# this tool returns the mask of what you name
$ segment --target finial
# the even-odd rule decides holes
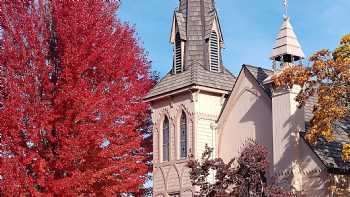
[[[283,1],[284,8],[284,13],[285,11],[284,15],[284,18],[287,19],[288,17],[288,0],[283,0],[284,2]]]

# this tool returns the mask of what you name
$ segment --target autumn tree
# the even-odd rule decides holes
[[[93,0],[81,1],[22,0],[10,1],[0,0],[0,25],[1,29],[0,46],[0,196],[11,196],[15,194],[21,196],[116,196],[126,193],[138,193],[144,182],[149,168],[146,164],[149,157],[145,134],[148,127],[148,105],[141,101],[153,84],[149,74],[149,64],[143,50],[138,44],[133,28],[120,22],[116,17],[118,6],[117,1],[97,1]]]
[[[220,158],[213,159],[212,156],[213,149],[206,146],[206,148],[202,155],[201,160],[190,160],[188,166],[190,169],[190,176],[193,185],[199,188],[197,196],[220,197],[260,197],[264,196],[271,197],[292,197],[293,194],[274,185],[268,185],[266,181],[265,173],[268,169],[267,150],[264,146],[252,142],[248,142],[239,157],[231,159],[227,164]]]
[[[335,140],[334,139],[332,128],[333,123],[337,121],[344,121],[344,119],[350,117],[350,34],[343,37],[340,42],[340,46],[333,51],[325,49],[319,51],[310,57],[311,67],[305,67],[302,65],[291,65],[285,66],[281,72],[273,78],[275,85],[282,87],[287,87],[291,88],[294,85],[298,85],[302,87],[302,89],[298,95],[297,100],[301,106],[304,106],[307,100],[311,97],[316,97],[317,101],[313,112],[314,116],[310,122],[310,126],[306,136],[309,142],[314,143],[321,137],[329,141]],[[344,145],[343,150],[343,157],[345,160],[349,160],[350,152],[350,145]]]

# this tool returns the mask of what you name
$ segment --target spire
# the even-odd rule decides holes
[[[288,1],[284,0],[285,13],[281,29],[276,39],[272,52],[271,58],[274,62],[278,61],[282,63],[291,63],[299,60],[304,59],[304,54],[297,37],[290,22],[290,19],[287,14],[288,14]]]
[[[236,78],[226,69],[222,63],[222,59],[221,50],[223,46],[223,38],[219,20],[214,0],[179,0],[179,6],[174,12],[170,41],[173,45],[173,65],[171,70],[150,92],[146,97],[146,100],[151,100],[157,98],[161,95],[177,93],[182,90],[188,91],[188,88],[195,88],[197,91],[199,86],[211,89],[207,91],[223,91],[231,92]]]
[[[284,18],[288,17],[288,0],[284,0],[283,4],[285,13],[284,14]]]
[[[276,39],[273,49],[271,57],[272,60],[279,61],[283,61],[283,60],[287,62],[297,61],[304,58],[304,54],[297,37],[290,22],[290,21],[289,17],[285,17],[280,31]]]
[[[179,32],[181,38],[184,42],[184,52],[183,57],[184,61],[184,65],[185,71],[194,62],[198,63],[207,69],[209,69],[209,47],[208,42],[212,32],[214,25],[218,30],[218,35],[219,41],[222,45],[222,37],[219,22],[216,11],[215,6],[214,0],[180,0],[179,4],[179,8],[175,11],[174,15],[174,19],[175,25],[173,25],[172,36],[172,43],[175,43],[175,38],[176,32]]]

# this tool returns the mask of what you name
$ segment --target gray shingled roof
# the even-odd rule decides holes
[[[187,70],[181,73],[174,75],[171,71],[151,90],[148,94],[145,99],[149,99],[156,96],[167,93],[187,87],[194,85],[196,85],[218,89],[220,90],[231,91],[235,82],[235,78],[226,68],[223,73],[219,73],[211,72],[202,67],[199,63],[194,62]]]
[[[274,73],[274,71],[260,67],[258,67],[250,65],[244,64],[246,65],[242,65],[245,66],[256,79],[260,84],[263,84],[263,81],[270,76],[272,76]]]
[[[271,98],[271,96],[272,94],[270,89],[263,84],[264,80],[269,77],[270,77],[275,73],[271,70],[267,69],[250,65],[244,65],[257,81],[260,85]]]
[[[186,14],[187,14],[189,18],[188,22],[189,21],[188,25],[191,26],[197,26],[203,24],[204,24],[204,36],[205,38],[209,38],[211,28],[213,24],[214,19],[216,12],[215,6],[213,0],[181,0],[178,12],[182,13],[186,18]],[[200,21],[203,23],[196,23]],[[198,31],[202,31],[202,28],[201,30]]]
[[[333,132],[335,140],[331,142],[326,142],[323,138],[319,138],[316,144],[309,144],[305,138],[306,132],[302,132],[301,135],[305,141],[319,158],[322,162],[327,168],[330,173],[339,174],[350,174],[350,162],[344,162],[341,156],[342,154],[342,145],[350,143],[350,116],[343,121],[339,122],[335,122],[333,125]],[[312,119],[313,115],[313,107],[317,101],[316,97],[312,97],[306,102],[305,111],[306,128],[308,128],[308,122]]]
[[[179,8],[175,11],[174,16],[176,21],[176,26],[179,30],[181,39],[185,41],[184,64],[184,72],[175,74],[171,71],[152,89],[146,97],[146,100],[154,97],[187,87],[194,85],[203,86],[227,91],[231,91],[236,78],[221,64],[219,73],[209,71],[209,60],[208,47],[209,49],[208,41],[215,17],[217,17],[213,0],[181,0]]]
[[[180,12],[176,11],[175,12],[175,17],[179,30],[181,39],[184,40],[186,40],[186,19],[184,14]]]
[[[209,46],[207,40],[209,38],[213,23],[216,15],[216,11],[213,0],[181,0],[179,8],[176,12],[176,16],[178,24],[178,26],[180,29],[181,38],[186,41],[185,57],[184,58],[185,65],[185,69],[191,65],[193,61],[195,61],[202,65],[204,68],[209,69],[209,61],[208,48]],[[185,33],[182,32],[185,27]]]

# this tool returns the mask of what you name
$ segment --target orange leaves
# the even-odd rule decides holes
[[[309,58],[312,64],[311,68],[309,69],[299,66],[287,66],[277,75],[273,79],[277,87],[291,87],[295,84],[304,87],[297,97],[297,100],[302,106],[305,102],[310,96],[316,96],[318,101],[314,108],[314,116],[310,123],[310,127],[306,136],[310,143],[315,143],[319,137],[323,137],[325,140],[330,141],[334,140],[332,129],[332,124],[336,121],[342,121],[346,116],[350,116],[349,110],[350,92],[350,34],[345,36],[341,39],[340,46],[332,52],[326,49],[321,50],[317,52]],[[349,159],[350,151],[350,145],[344,145],[343,155],[344,159]]]
[[[273,80],[276,86],[281,87],[287,87],[291,88],[294,84],[297,85],[304,86],[304,85],[309,78],[310,74],[310,73],[308,70],[301,66],[289,65],[285,65],[282,72],[278,74],[273,77]]]
[[[340,44],[343,45],[349,45],[350,43],[350,34],[348,34],[344,36],[341,38]]]
[[[350,144],[345,144],[344,146],[343,144],[342,156],[343,160],[347,160],[347,162],[350,158]]]

